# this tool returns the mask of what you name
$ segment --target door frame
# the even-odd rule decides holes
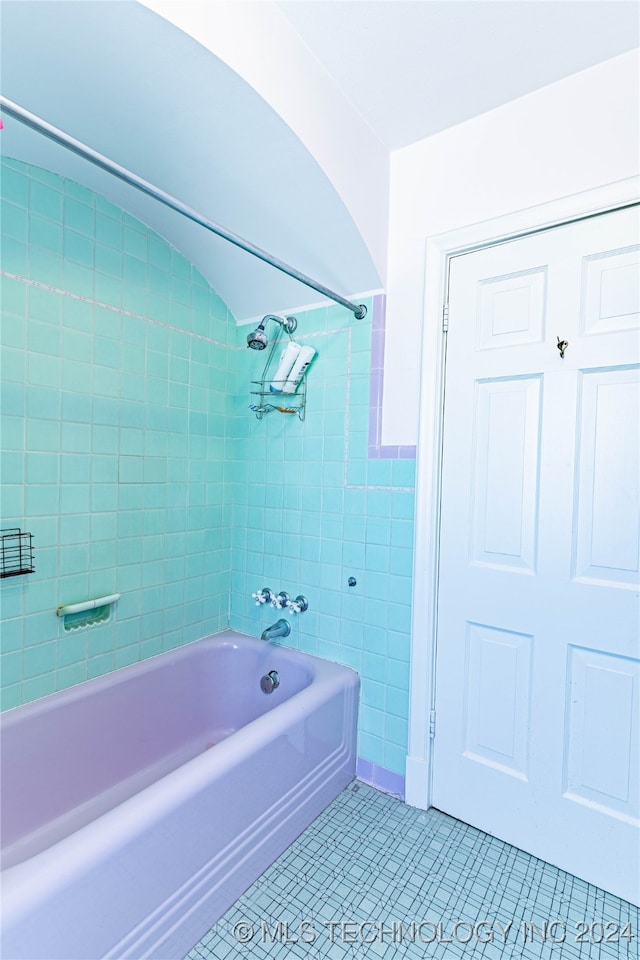
[[[513,240],[572,222],[637,204],[640,196],[640,177],[632,177],[487,221],[467,226],[425,239],[426,246],[418,435],[416,454],[416,489],[410,665],[409,731],[406,764],[405,801],[413,806],[427,810],[432,800],[433,755],[430,729],[435,722],[435,689],[438,617],[437,612],[438,593],[443,421],[446,362],[446,333],[443,328],[448,305],[449,268],[452,257]]]

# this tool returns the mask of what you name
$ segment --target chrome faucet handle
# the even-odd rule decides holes
[[[293,613],[300,613],[305,612],[308,608],[309,604],[307,598],[302,595],[298,595],[292,602],[291,599],[288,603],[289,610]]]
[[[280,591],[276,596],[272,596],[271,601],[271,605],[277,609],[282,609],[287,608],[290,602],[290,598],[288,593],[284,591]]]
[[[272,603],[274,595],[270,588],[265,587],[251,595],[254,600],[255,598],[256,606],[266,603]]]

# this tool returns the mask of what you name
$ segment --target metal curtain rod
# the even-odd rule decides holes
[[[0,94],[0,106],[5,113],[100,168],[222,238],[339,304],[351,311],[357,319],[362,319],[367,313],[366,305],[354,303],[297,270],[236,234],[209,220],[187,205],[77,140]]]

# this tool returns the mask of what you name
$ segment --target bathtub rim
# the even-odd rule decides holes
[[[64,703],[68,700],[81,699],[93,692],[112,686],[116,677],[116,682],[153,670],[160,660],[178,661],[185,658],[195,645],[223,646],[238,650],[243,645],[262,649],[270,647],[291,654],[293,661],[302,666],[307,666],[309,660],[316,664],[328,664],[356,672],[347,666],[297,649],[275,641],[263,641],[259,638],[230,628],[187,642],[109,671],[96,677],[86,679],[23,704],[19,704],[0,712],[0,728],[7,725],[11,726],[18,716],[27,713],[34,716],[41,712],[46,712],[52,702]],[[313,681],[314,672],[307,686]]]

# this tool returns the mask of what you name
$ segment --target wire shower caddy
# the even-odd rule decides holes
[[[19,528],[5,528],[0,530],[0,579],[35,572],[32,533],[24,532]]]
[[[251,381],[250,395],[252,399],[249,407],[255,414],[257,419],[261,420],[266,414],[272,411],[277,411],[284,414],[297,414],[299,420],[304,421],[306,404],[306,374],[301,379],[292,393],[282,393],[274,392],[269,388],[273,384],[284,386],[287,380],[277,381],[273,379],[273,374],[269,377],[269,370],[277,367],[278,363],[272,363],[277,348],[282,342],[283,326],[273,341],[260,379]],[[293,337],[291,332],[286,333],[292,342]],[[288,318],[294,322],[296,318]],[[296,329],[297,321],[292,329]]]
[[[305,418],[306,396],[306,377],[303,377],[294,393],[275,393],[269,390],[270,384],[277,382],[267,378],[251,382],[252,389],[250,391],[251,396],[258,399],[250,404],[250,408],[259,420],[263,418],[265,414],[273,410],[286,414],[296,414],[302,422]]]

